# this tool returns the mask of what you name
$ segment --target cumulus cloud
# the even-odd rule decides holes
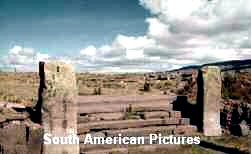
[[[5,65],[12,66],[16,68],[18,68],[23,71],[34,71],[35,69],[36,64],[40,61],[49,60],[50,56],[48,54],[44,54],[39,52],[35,52],[33,48],[25,48],[21,46],[15,45],[9,51],[7,55],[3,57],[4,63]]]
[[[23,64],[29,64],[33,62],[34,52],[35,51],[31,48],[24,48],[20,46],[15,46],[9,50],[8,54],[8,58],[6,59],[7,63],[16,65]]]
[[[118,35],[114,40],[112,44],[110,45],[106,45],[99,47],[95,47],[92,45],[85,48],[80,51],[80,62],[83,66],[84,67],[86,67],[87,63],[82,63],[81,60],[90,63],[88,66],[95,66],[98,70],[100,66],[101,67],[108,68],[114,67],[115,68],[111,70],[117,70],[118,67],[121,67],[130,66],[130,69],[126,69],[126,70],[137,70],[138,64],[143,65],[148,62],[150,62],[152,57],[147,57],[144,53],[145,49],[155,47],[156,45],[155,40],[151,39],[146,36],[135,37],[122,35]],[[133,65],[134,69],[132,67]]]
[[[206,0],[139,0],[139,4],[151,12],[152,17],[145,19],[149,26],[147,31],[144,36],[133,37],[131,36],[119,35],[116,37],[111,45],[106,45],[100,48],[92,46],[81,51],[91,50],[96,52],[89,57],[96,57],[93,63],[104,65],[107,67],[132,66],[151,70],[164,69],[171,69],[187,65],[200,64],[219,61],[241,59],[251,58],[251,26],[251,1],[243,0],[214,0],[210,1]]]
[[[219,61],[251,58],[251,1],[249,0],[159,0],[139,0],[139,4],[151,13],[151,16],[145,19],[146,23],[148,24],[148,28],[144,35],[140,36],[130,36],[118,34],[114,39],[111,44],[106,44],[99,46],[90,45],[80,50],[78,58],[68,57],[61,57],[60,59],[76,64],[79,70],[86,71],[106,71],[107,69],[111,71],[152,71],[167,70],[189,65],[200,64]],[[19,64],[28,65],[42,59],[51,59],[49,55],[36,52],[31,48],[24,48],[20,46],[15,46],[8,52],[8,64]]]

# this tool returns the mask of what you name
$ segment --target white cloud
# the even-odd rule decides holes
[[[251,1],[249,0],[161,0],[139,0],[139,4],[151,12],[152,16],[145,20],[148,25],[148,29],[143,36],[129,36],[118,34],[114,39],[111,44],[106,44],[100,47],[91,45],[84,48],[80,51],[80,58],[76,59],[67,59],[70,61],[75,61],[82,70],[86,69],[91,70],[103,70],[110,69],[115,71],[130,70],[137,68],[137,70],[164,70],[176,68],[187,65],[200,64],[218,61],[238,59],[246,59],[251,58]],[[32,63],[31,57],[42,57],[46,59],[50,58],[49,55],[41,55],[30,48],[23,48],[19,46],[14,46],[9,53],[9,62],[18,64],[25,63]]]
[[[114,42],[113,42],[114,44],[112,45],[116,46],[126,49],[136,50],[137,49],[141,49],[146,47],[150,47],[154,45],[155,45],[155,44],[154,40],[150,39],[145,36],[135,37],[130,36],[118,35]]]
[[[7,63],[15,65],[29,64],[33,63],[34,59],[34,50],[31,48],[24,48],[20,46],[15,45],[14,47],[10,49],[8,54],[8,58],[6,59]]]
[[[31,48],[24,48],[20,46],[15,45],[11,50],[10,48],[9,54],[18,55],[29,56],[33,56],[34,54],[34,50]]]
[[[80,51],[80,54],[87,56],[91,56],[91,57],[96,55],[97,49],[92,45],[90,46],[89,46],[86,48]]]
[[[182,60],[186,66],[192,62],[199,64],[216,61],[251,58],[251,56],[246,53],[250,52],[250,42],[249,38],[251,37],[251,17],[251,1],[241,0],[237,1],[233,0],[213,0],[209,2],[206,0],[162,0],[158,1],[150,0],[140,0],[140,4],[151,11],[152,14],[157,15],[154,17],[148,18],[149,28],[147,34],[152,39],[156,40],[156,53],[150,52],[154,56],[160,55],[161,56],[165,55],[168,62],[175,65],[177,64],[177,60]],[[158,50],[159,46],[166,48],[163,50]],[[172,58],[176,57],[176,60],[170,60],[170,56]],[[249,48],[244,51],[245,48]]]
[[[144,53],[144,49],[154,47],[156,46],[154,39],[150,39],[146,36],[138,37],[127,36],[123,35],[118,35],[113,42],[112,45],[105,45],[98,48],[93,46],[89,46],[86,48],[81,50],[80,53],[83,59],[93,63],[104,62],[110,63],[113,62],[118,62],[121,60],[125,60],[126,62],[130,62],[134,63],[135,61],[144,59],[145,57]]]
[[[143,0],[139,0],[140,5],[144,6],[145,8],[150,10],[151,12],[151,13],[155,14],[159,14],[161,12],[161,8],[162,4],[161,6],[162,0],[146,0],[148,1]]]
[[[44,54],[39,52],[35,52],[33,48],[25,48],[21,46],[16,45],[11,48],[6,56],[4,56],[4,62],[6,65],[13,66],[13,67],[18,68],[23,71],[33,71],[36,69],[34,68],[40,60],[41,61],[49,60],[50,56],[48,54]]]
[[[38,53],[40,52],[36,53],[36,59],[35,57],[36,61],[37,62],[42,61],[46,61],[50,59],[50,56],[48,54]]]

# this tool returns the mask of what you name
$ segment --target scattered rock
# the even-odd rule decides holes
[[[5,116],[4,116],[0,114],[0,123],[2,123],[6,121],[6,120]]]
[[[8,108],[19,109],[25,109],[26,107],[24,105],[15,103],[9,103],[9,102],[5,105],[7,109]]]
[[[7,102],[4,102],[0,101],[0,109],[5,107]]]
[[[246,122],[247,121],[242,121],[240,125],[241,134],[242,136],[246,136],[249,135],[250,129],[249,131],[249,127]]]
[[[1,111],[2,116],[4,116],[7,120],[11,121],[16,120],[24,120],[28,118],[29,116],[29,114],[27,113],[21,113],[17,112],[13,109],[9,108],[4,108],[2,112]]]

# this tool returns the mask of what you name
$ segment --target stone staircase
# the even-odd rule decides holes
[[[137,137],[146,136],[146,140],[150,133],[158,134],[160,133],[163,135],[190,135],[197,130],[195,126],[191,126],[188,118],[183,118],[180,111],[174,111],[172,108],[172,103],[175,99],[175,96],[162,95],[158,96],[94,96],[78,97],[79,112],[78,121],[78,135],[80,135],[80,153],[96,153],[94,154],[102,153],[110,153],[116,151],[123,153],[128,153],[128,149],[135,148],[148,151],[158,148],[170,148],[174,145],[157,145],[159,144],[151,145],[147,144],[135,146],[129,145],[97,145],[83,144],[84,137],[86,133],[90,133],[92,136],[111,137],[119,136],[117,135],[122,133],[122,136],[133,137]]]

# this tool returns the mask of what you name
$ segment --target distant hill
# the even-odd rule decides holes
[[[211,63],[206,64],[202,65],[195,65],[183,67],[182,68],[168,71],[165,71],[171,73],[169,72],[184,71],[189,70],[198,69],[205,66],[219,66],[222,70],[223,71],[232,70],[236,70],[248,68],[251,68],[251,59],[246,59],[248,60],[237,60],[227,61]]]
[[[209,65],[213,66],[211,65],[222,67],[220,68],[224,71],[225,70],[236,70],[240,69],[251,68],[251,59],[247,59],[249,60],[237,60],[229,61],[221,62],[206,64],[202,66],[211,66]]]

